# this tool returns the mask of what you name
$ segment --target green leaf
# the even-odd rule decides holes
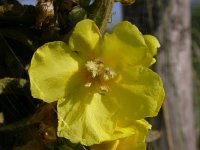
[[[27,80],[26,79],[18,78],[13,78],[5,77],[7,78],[0,79],[0,95],[3,94],[18,94],[20,95],[27,94],[27,93],[29,90],[29,84]]]
[[[19,42],[23,44],[29,48],[31,50],[33,51],[31,52],[35,51],[36,47],[34,46],[32,40],[26,35],[29,34],[34,34],[29,31],[29,32],[31,33],[24,33],[27,32],[28,32],[28,30],[26,31],[23,29],[23,30],[20,28],[14,29],[6,28],[2,28],[1,30],[0,28],[0,33],[4,36]]]
[[[60,150],[87,150],[87,148],[80,144],[76,144],[72,143],[68,140],[64,138],[57,138],[57,140],[55,142],[55,149]]]
[[[26,144],[21,146],[17,146],[12,149],[14,150],[46,150],[43,145],[42,145],[40,141],[36,140],[32,140],[30,141]]]

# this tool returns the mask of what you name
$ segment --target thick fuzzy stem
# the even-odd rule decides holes
[[[88,13],[88,17],[91,19],[95,21],[99,28],[101,32],[102,33],[103,33],[106,27],[108,22],[111,15],[112,7],[114,3],[114,0],[100,0],[102,1],[96,0],[92,5],[89,10]]]

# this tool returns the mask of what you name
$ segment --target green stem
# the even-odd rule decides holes
[[[88,13],[88,18],[89,18],[95,21],[99,28],[101,33],[103,33],[106,27],[108,22],[111,15],[112,9],[114,2],[114,0],[96,0],[92,5],[89,10]]]

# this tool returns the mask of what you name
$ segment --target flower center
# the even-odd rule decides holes
[[[106,94],[104,93],[108,92],[107,82],[115,78],[117,74],[116,74],[112,68],[105,66],[103,62],[99,59],[94,59],[96,60],[87,61],[85,65],[87,70],[90,74],[89,80],[88,81],[85,85],[85,87],[90,87],[94,81],[97,82],[100,88],[100,94]]]

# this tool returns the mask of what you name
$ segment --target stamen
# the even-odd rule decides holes
[[[87,61],[85,65],[88,71],[92,73],[92,77],[94,78],[99,75],[102,71],[102,70],[104,67],[103,63],[99,60],[97,59],[93,61]]]
[[[100,92],[99,93],[103,95],[105,95],[108,91],[108,87],[105,85],[101,85],[100,88]]]
[[[92,83],[91,82],[87,82],[87,84],[86,82],[84,86],[87,87],[91,87]]]
[[[111,68],[107,67],[104,66],[103,62],[99,59],[94,59],[96,60],[88,61],[87,61],[85,65],[87,70],[90,73],[89,80],[88,79],[84,86],[87,87],[91,87],[93,83],[94,82],[98,84],[99,88],[99,93],[103,95],[105,95],[108,91],[108,86],[106,84],[110,83],[106,81],[108,81],[114,78],[115,78],[116,74]]]
[[[105,72],[103,76],[104,80],[107,81],[114,78],[116,75],[116,74],[111,68],[107,67],[105,70]]]

